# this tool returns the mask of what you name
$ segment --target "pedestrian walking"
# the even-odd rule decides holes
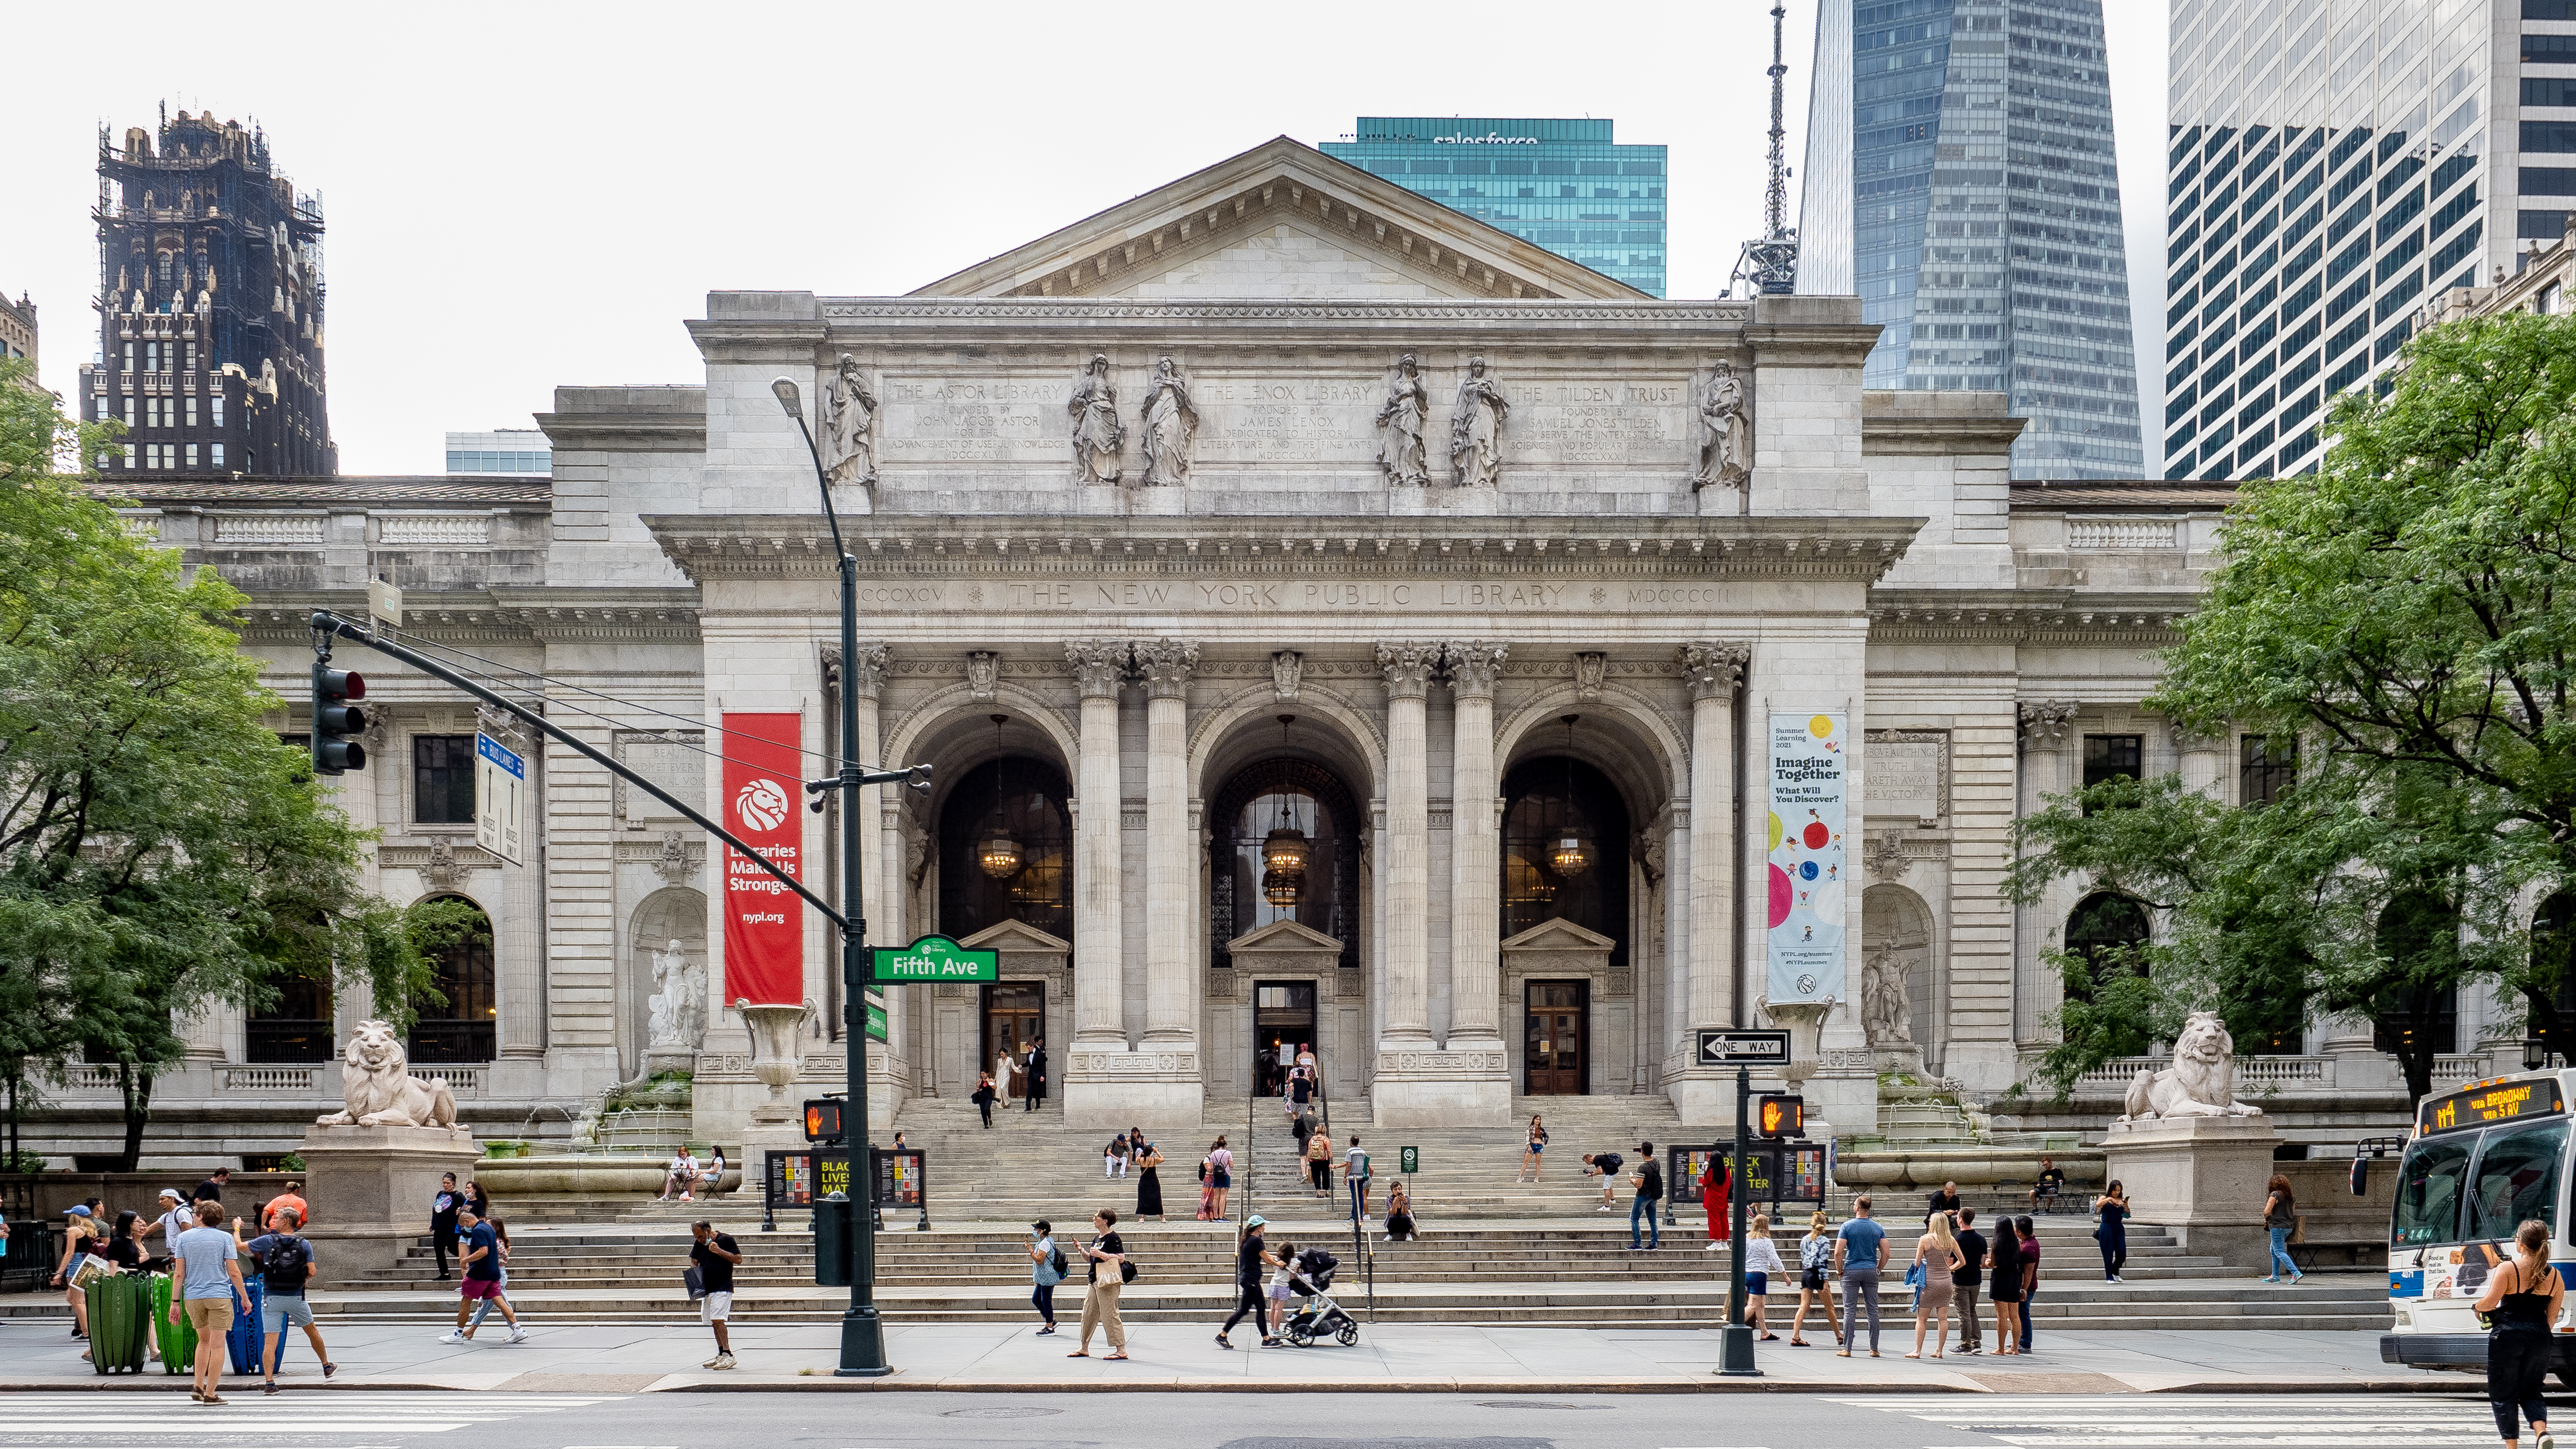
[[[317,1256],[309,1241],[300,1236],[304,1216],[296,1206],[271,1210],[267,1232],[245,1244],[241,1239],[242,1218],[232,1219],[232,1233],[238,1256],[253,1259],[264,1283],[261,1304],[263,1394],[279,1393],[276,1378],[281,1369],[287,1326],[302,1328],[327,1380],[337,1372],[305,1294],[316,1271]]]
[[[1023,1085],[1025,1092],[1024,1111],[1034,1112],[1045,1099],[1047,1058],[1042,1035],[1032,1040],[1026,1063]]]
[[[1907,1282],[1915,1288],[1915,1345],[1906,1358],[1922,1358],[1926,1329],[1930,1329],[1932,1358],[1943,1358],[1950,1314],[1955,1300],[1955,1275],[1964,1260],[1955,1240],[1950,1211],[1944,1210],[1928,1215],[1925,1233],[1918,1239]]]
[[[492,1217],[490,1200],[482,1185],[476,1179],[465,1179],[462,1190],[462,1204],[470,1208],[478,1217],[487,1218]]]
[[[1265,1242],[1266,1220],[1256,1214],[1245,1222],[1237,1247],[1235,1284],[1238,1296],[1234,1308],[1214,1338],[1218,1346],[1231,1350],[1230,1333],[1246,1314],[1252,1317],[1257,1331],[1264,1331],[1263,1346],[1278,1346],[1279,1339],[1266,1331],[1265,1310],[1266,1295],[1265,1268],[1269,1262]]]
[[[2131,1210],[2121,1180],[2109,1181],[2105,1192],[2097,1198],[2094,1207],[2101,1220],[2093,1232],[2101,1251],[2106,1282],[2123,1283],[2120,1273],[2126,1259],[2125,1222]]]
[[[2020,1332],[2018,1347],[2022,1354],[2030,1354],[2033,1337],[2032,1308],[2040,1273],[2040,1245],[2036,1237],[2033,1219],[2026,1215],[2016,1219],[2011,1225],[2022,1260],[2022,1289],[2018,1307],[2018,1316]]]
[[[467,1322],[467,1334],[469,1338],[482,1324],[496,1301],[505,1301],[510,1278],[509,1264],[512,1256],[512,1249],[507,1223],[497,1216],[484,1218],[485,1225],[491,1229],[496,1243],[495,1253],[499,1263],[499,1297],[488,1297],[476,1302]]]
[[[1057,1328],[1054,1306],[1054,1289],[1068,1274],[1068,1263],[1052,1236],[1051,1223],[1044,1219],[1033,1221],[1026,1251],[1032,1264],[1033,1291],[1031,1300],[1043,1323],[1034,1336],[1053,1336]]]
[[[1930,1195],[1927,1207],[1926,1221],[1928,1229],[1930,1216],[1947,1212],[1955,1212],[1963,1205],[1955,1181],[1945,1181],[1940,1188]]]
[[[228,1166],[219,1166],[211,1171],[193,1190],[190,1200],[192,1204],[213,1201],[219,1202],[229,1185],[230,1170]]]
[[[86,1202],[66,1209],[65,1247],[51,1282],[64,1289],[67,1303],[74,1316],[73,1339],[79,1340],[88,1338],[88,1328],[85,1290],[74,1281],[80,1259],[103,1227],[95,1221],[95,1208]]]
[[[1624,1164],[1624,1157],[1616,1151],[1585,1155],[1579,1160],[1586,1166],[1586,1175],[1596,1175],[1601,1179],[1602,1200],[1596,1211],[1616,1211],[1614,1196],[1619,1171]]]
[[[1343,1169],[1352,1207],[1353,1220],[1363,1229],[1368,1225],[1368,1201],[1372,1171],[1369,1155],[1361,1147],[1359,1137],[1355,1134],[1349,1138],[1348,1150],[1344,1156]]]
[[[1315,1128],[1313,1118],[1301,1109],[1291,1118],[1290,1129],[1297,1157],[1302,1163]]]
[[[300,1181],[290,1181],[279,1196],[270,1200],[261,1209],[258,1222],[264,1231],[275,1231],[278,1218],[283,1212],[293,1211],[299,1223],[309,1227],[312,1221],[312,1214],[307,1200],[301,1196],[302,1185]]]
[[[1745,1244],[1746,1311],[1749,1324],[1757,1333],[1757,1341],[1776,1341],[1779,1336],[1767,1330],[1767,1294],[1773,1274],[1786,1277],[1787,1270],[1771,1234],[1771,1221],[1767,1215],[1756,1214],[1751,1219]]]
[[[459,1301],[455,1327],[439,1341],[457,1345],[471,1341],[474,1329],[467,1321],[477,1303],[497,1300],[510,1331],[509,1342],[523,1342],[526,1335],[503,1291],[497,1232],[470,1203],[458,1211],[459,1264],[464,1274],[459,1285]]]
[[[1019,1095],[1016,1089],[1016,1082],[1019,1074],[1017,1064],[1007,1045],[998,1049],[990,1077],[994,1084],[998,1095],[1006,1100]]]
[[[1660,1224],[1656,1209],[1663,1196],[1664,1186],[1659,1164],[1655,1160],[1653,1144],[1649,1141],[1639,1143],[1640,1168],[1630,1179],[1634,1194],[1630,1209],[1630,1251],[1660,1249]],[[1641,1217],[1648,1231],[1650,1241],[1640,1245],[1638,1229]]]
[[[2290,1239],[2298,1224],[2292,1187],[2285,1175],[2276,1174],[2268,1181],[2263,1220],[2269,1240],[2268,1276],[2262,1282],[2280,1283],[2282,1270],[2287,1269],[2291,1283],[2300,1282],[2304,1276],[2287,1250]]]
[[[1130,1137],[1138,1169],[1136,1215],[1140,1221],[1149,1216],[1159,1223],[1165,1220],[1163,1191],[1158,1172],[1165,1159],[1154,1144],[1144,1140],[1140,1130]]]
[[[1713,1251],[1731,1239],[1731,1219],[1729,1215],[1729,1200],[1731,1189],[1731,1175],[1723,1154],[1712,1152],[1699,1182],[1701,1199],[1706,1213],[1708,1241],[1704,1251]]]
[[[440,1187],[433,1196],[430,1234],[438,1270],[438,1281],[449,1281],[452,1276],[448,1270],[449,1252],[457,1233],[457,1215],[462,1202],[454,1172],[442,1174]]]
[[[1083,1245],[1083,1253],[1090,1263],[1090,1276],[1081,1317],[1079,1347],[1067,1357],[1089,1357],[1089,1345],[1096,1327],[1104,1330],[1111,1352],[1105,1356],[1109,1361],[1127,1360],[1125,1327],[1119,1313],[1119,1296],[1125,1280],[1125,1245],[1113,1228],[1118,1217],[1113,1210],[1101,1209],[1092,1220],[1094,1236]],[[1103,1266],[1108,1270],[1104,1281]]]
[[[2550,1449],[2554,1442],[2548,1428],[2543,1382],[2556,1357],[2551,1326],[2559,1322],[2565,1291],[2563,1277],[2548,1264],[2549,1224],[2528,1219],[2515,1231],[2512,1254],[2490,1274],[2475,1310],[2490,1317],[2486,1381],[2496,1423],[2506,1449],[2517,1449],[2519,1438],[2517,1412],[2529,1419],[2538,1446]]]
[[[2021,1324],[2020,1306],[2025,1278],[2019,1236],[2010,1216],[1997,1218],[1990,1260],[1989,1299],[1994,1309],[1997,1341],[1994,1352],[1996,1356],[2016,1356],[2020,1351]]]
[[[1958,1227],[1954,1237],[1963,1261],[1953,1277],[1960,1336],[1957,1347],[1959,1352],[1972,1355],[1981,1352],[1980,1296],[1983,1290],[1988,1244],[1984,1235],[1973,1228],[1976,1216],[1974,1208],[1962,1206],[1955,1216]]]
[[[970,1095],[970,1099],[977,1107],[981,1116],[982,1127],[989,1130],[993,1124],[993,1107],[997,1096],[993,1075],[989,1073],[981,1073],[977,1087]]]
[[[1809,1346],[1802,1336],[1804,1320],[1812,1306],[1820,1306],[1827,1321],[1828,1329],[1839,1346],[1841,1332],[1834,1302],[1829,1274],[1836,1243],[1827,1214],[1820,1210],[1812,1213],[1808,1231],[1799,1244],[1800,1269],[1798,1306],[1794,1316],[1789,1341],[1791,1346]]]
[[[180,1280],[169,1309],[169,1320],[175,1327],[184,1320],[196,1329],[192,1401],[217,1405],[228,1402],[219,1395],[227,1338],[237,1312],[248,1314],[251,1305],[237,1260],[238,1249],[233,1235],[219,1227],[224,1217],[221,1200],[209,1197],[194,1204],[197,1225],[183,1232],[174,1250]]]
[[[1309,1071],[1302,1066],[1292,1070],[1288,1091],[1292,1115],[1303,1118],[1315,1094],[1315,1084]]]
[[[1234,1158],[1225,1135],[1220,1135],[1213,1144],[1208,1159],[1214,1196],[1214,1221],[1227,1221]]]
[[[1332,1192],[1331,1172],[1334,1155],[1332,1141],[1329,1134],[1319,1129],[1311,1133],[1305,1145],[1305,1155],[1310,1183],[1318,1197],[1329,1199]]]
[[[1858,1337],[1860,1313],[1865,1304],[1869,1317],[1870,1357],[1880,1357],[1880,1267],[1883,1260],[1884,1228],[1872,1219],[1872,1200],[1866,1193],[1855,1198],[1855,1217],[1844,1222],[1837,1231],[1834,1253],[1835,1267],[1842,1281],[1845,1311],[1838,1356],[1849,1357]]]
[[[1527,1126],[1524,1149],[1515,1183],[1526,1181],[1534,1182],[1540,1180],[1540,1170],[1543,1165],[1543,1154],[1548,1135],[1540,1115],[1533,1114]]]
[[[699,1277],[701,1321],[710,1326],[717,1353],[701,1367],[721,1371],[737,1367],[729,1342],[729,1316],[735,1290],[735,1270],[743,1258],[733,1236],[715,1230],[710,1222],[702,1219],[692,1224],[693,1244],[688,1256]]]
[[[1116,1180],[1126,1175],[1130,1153],[1130,1143],[1124,1131],[1120,1131],[1104,1146],[1104,1179]]]

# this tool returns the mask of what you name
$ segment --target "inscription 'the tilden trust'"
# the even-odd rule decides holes
[[[862,609],[957,612],[1152,611],[1180,610],[1324,613],[1384,609],[1548,612],[1698,609],[1726,607],[1732,602],[1725,586],[1707,583],[1498,580],[1360,581],[1277,579],[1239,580],[1075,580],[861,581],[857,601]]]

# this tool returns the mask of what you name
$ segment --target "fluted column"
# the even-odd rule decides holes
[[[1387,684],[1387,825],[1384,1014],[1380,1033],[1383,1047],[1419,1049],[1430,1044],[1427,1004],[1428,821],[1427,686],[1440,660],[1440,646],[1426,642],[1377,645],[1376,656]]]
[[[1125,642],[1092,640],[1067,644],[1066,655],[1081,695],[1077,795],[1079,814],[1074,862],[1075,938],[1075,1049],[1116,1050],[1125,1049],[1123,985],[1123,891],[1120,783],[1119,694],[1130,656]]]
[[[1147,845],[1146,1040],[1150,1043],[1194,1043],[1198,1004],[1191,968],[1195,871],[1187,819],[1186,688],[1199,655],[1197,645],[1158,640],[1135,644],[1132,655],[1147,690]]]
[[[1505,644],[1478,641],[1445,645],[1444,656],[1454,696],[1451,924],[1451,1015],[1447,1046],[1453,1050],[1470,1044],[1499,1046],[1499,856],[1492,703],[1494,680],[1508,650]]]
[[[1691,799],[1689,839],[1687,997],[1682,1034],[1686,1048],[1695,1029],[1734,1026],[1733,934],[1735,929],[1733,797],[1734,696],[1749,658],[1748,646],[1713,641],[1682,646],[1678,658],[1693,701],[1690,781]]]

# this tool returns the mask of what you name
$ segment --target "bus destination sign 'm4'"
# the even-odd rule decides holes
[[[2430,1134],[2497,1122],[2552,1115],[2565,1110],[2557,1081],[2550,1078],[2526,1078],[2489,1083],[2427,1099],[2419,1107],[2419,1131]]]
[[[968,950],[944,935],[924,935],[905,947],[882,947],[873,949],[871,981],[882,984],[907,983],[993,983],[998,981],[998,951]]]

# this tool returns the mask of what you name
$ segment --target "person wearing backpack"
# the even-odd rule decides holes
[[[1304,1153],[1312,1186],[1318,1197],[1329,1199],[1331,1188],[1331,1176],[1333,1153],[1330,1134],[1318,1128],[1307,1137]]]
[[[1056,1286],[1068,1276],[1068,1263],[1061,1249],[1052,1238],[1050,1221],[1041,1219],[1032,1223],[1027,1253],[1032,1263],[1033,1292],[1031,1301],[1042,1318],[1042,1326],[1034,1336],[1054,1335],[1057,1330],[1053,1299]]]
[[[1345,1179],[1350,1193],[1353,1221],[1364,1228],[1368,1225],[1368,1194],[1372,1174],[1369,1156],[1361,1147],[1359,1137],[1355,1134],[1350,1137],[1344,1163]]]
[[[245,1243],[241,1239],[243,1219],[232,1219],[232,1233],[240,1253],[256,1261],[265,1292],[261,1304],[263,1393],[270,1396],[280,1392],[275,1379],[282,1362],[285,1327],[291,1324],[303,1329],[327,1379],[337,1373],[306,1297],[306,1290],[315,1273],[316,1255],[310,1242],[299,1235],[304,1219],[298,1207],[273,1208],[267,1232]]]

